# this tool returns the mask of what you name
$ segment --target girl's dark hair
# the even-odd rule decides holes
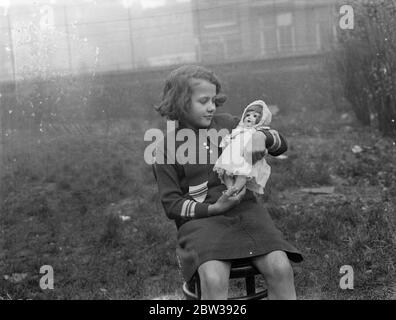
[[[216,107],[220,106],[226,101],[226,96],[220,93],[221,89],[220,83],[216,75],[211,71],[201,66],[191,65],[185,65],[176,69],[171,72],[166,80],[161,101],[159,105],[154,108],[163,116],[165,116],[170,120],[179,120],[183,118],[183,115],[187,113],[191,105],[191,97],[192,93],[191,82],[192,79],[199,79],[208,81],[216,86],[216,92],[215,103]]]

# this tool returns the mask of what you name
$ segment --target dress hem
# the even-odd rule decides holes
[[[224,255],[224,253],[212,251],[208,254],[200,256],[196,268],[191,268],[192,270],[182,270],[183,277],[185,281],[189,281],[192,277],[198,270],[199,266],[206,262],[213,260],[217,260],[224,261],[242,259],[248,259],[260,256],[266,255],[274,251],[281,251],[285,252],[289,260],[295,263],[299,263],[303,261],[303,257],[301,253],[297,250],[293,250],[292,248],[284,248],[284,246],[275,245],[267,248],[256,249],[255,252],[250,255],[242,254],[228,255]]]

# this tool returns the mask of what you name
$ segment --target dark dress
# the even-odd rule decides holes
[[[156,157],[157,162],[154,166],[156,174],[160,199],[168,217],[175,220],[178,230],[178,245],[176,251],[184,279],[188,281],[202,263],[211,260],[226,260],[252,257],[267,254],[276,250],[283,250],[292,262],[301,262],[303,258],[299,251],[293,246],[283,239],[282,233],[277,229],[267,211],[264,207],[258,204],[252,192],[248,190],[240,204],[223,214],[209,217],[208,212],[208,205],[216,202],[226,188],[213,170],[214,162],[208,159],[215,147],[220,155],[219,141],[210,140],[203,144],[199,138],[192,142],[198,150],[196,156],[197,162],[199,151],[207,153],[207,164],[189,164],[169,163],[172,155],[166,147],[168,139],[175,139],[175,135],[168,135],[158,145]],[[283,153],[286,149],[286,143],[283,137],[274,130],[264,132],[268,138],[266,144],[270,154],[275,155]],[[230,132],[237,124],[239,119],[227,114],[220,114],[215,116],[210,127],[218,130],[226,128]],[[176,149],[186,141],[175,141]]]

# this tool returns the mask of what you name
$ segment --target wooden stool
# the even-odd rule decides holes
[[[262,291],[256,293],[255,276],[261,273],[253,266],[249,260],[240,259],[232,261],[231,269],[230,274],[230,279],[245,278],[246,288],[246,295],[237,297],[230,298],[229,300],[259,300],[267,297],[268,295],[267,289],[263,289]],[[183,292],[187,300],[200,300],[201,296],[200,281],[198,272],[196,272],[189,282],[183,282]]]
[[[241,278],[245,278],[246,288],[246,296],[242,296],[238,297],[230,298],[230,300],[259,300],[267,297],[268,295],[267,289],[263,289],[262,291],[256,293],[255,282],[255,276],[261,273],[251,264],[250,260],[244,259],[237,259],[232,261],[230,273],[230,279]],[[187,300],[200,300],[201,296],[200,281],[198,272],[196,272],[189,282],[183,282],[183,292]],[[156,181],[157,177],[154,164],[152,166],[153,174]]]

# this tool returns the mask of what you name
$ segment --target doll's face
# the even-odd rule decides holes
[[[252,127],[257,124],[260,120],[261,118],[261,114],[255,111],[248,111],[245,115],[243,122],[246,127]]]

